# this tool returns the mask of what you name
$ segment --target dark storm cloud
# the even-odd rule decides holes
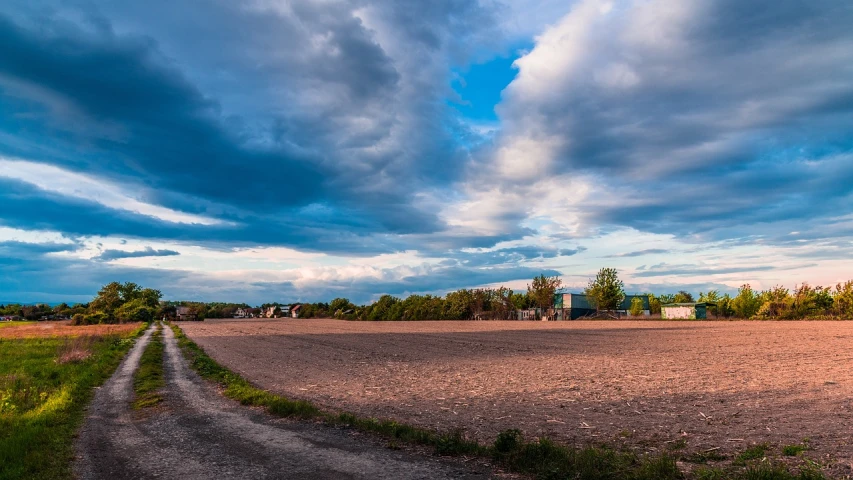
[[[177,256],[181,254],[177,251],[165,249],[156,250],[151,247],[147,247],[143,250],[139,251],[127,251],[110,249],[104,251],[96,257],[97,260],[106,261],[128,258],[159,257],[172,256]]]
[[[853,72],[844,66],[853,63],[853,5],[826,0],[814,2],[742,1],[617,4],[609,14],[593,13],[586,21],[590,30],[564,47],[572,61],[556,68],[545,54],[548,45],[537,45],[527,63],[521,58],[519,77],[504,93],[505,103],[499,107],[501,118],[511,126],[506,138],[535,131],[538,138],[559,139],[553,161],[542,174],[585,173],[598,182],[617,189],[626,201],[597,205],[594,197],[580,210],[585,222],[593,226],[612,224],[683,236],[734,226],[728,233],[739,237],[781,220],[827,218],[847,206],[853,187]],[[560,75],[536,69],[564,68]],[[552,84],[536,83],[539,73]]]
[[[58,165],[134,186],[139,199],[187,212],[241,218],[247,227],[243,235],[258,241],[267,223],[322,224],[329,243],[343,230],[362,237],[378,234],[429,234],[445,228],[434,212],[419,207],[414,195],[423,187],[442,188],[458,174],[467,154],[454,138],[459,128],[444,100],[449,69],[447,54],[464,55],[453,36],[473,37],[490,28],[488,11],[471,1],[378,5],[362,2],[341,2],[335,8],[301,1],[281,7],[212,2],[203,8],[181,2],[88,2],[81,5],[38,1],[9,3],[0,11],[0,122],[0,153]],[[399,39],[386,39],[398,51],[393,59],[355,12],[365,10],[387,24],[380,27]],[[277,243],[299,247],[285,234]],[[312,211],[318,205],[327,210],[320,220]]]

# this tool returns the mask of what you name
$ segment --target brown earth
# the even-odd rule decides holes
[[[98,325],[76,326],[70,325],[70,321],[45,321],[16,325],[11,325],[0,329],[0,338],[10,339],[13,338],[34,338],[57,337],[95,336],[121,334],[133,331],[140,327],[142,323],[134,323],[111,325]]]
[[[684,458],[691,453],[712,452],[729,458],[753,444],[768,442],[777,456],[783,446],[807,441],[810,448],[804,455],[826,466],[829,474],[841,478],[853,475],[853,322],[687,322],[645,321],[505,322],[358,322],[288,319],[284,320],[224,320],[180,323],[187,334],[216,360],[264,388],[294,398],[307,399],[324,408],[401,421],[444,431],[462,426],[470,437],[490,442],[503,429],[520,428],[528,437],[549,437],[564,443],[581,445],[603,443],[648,452],[679,449]]]

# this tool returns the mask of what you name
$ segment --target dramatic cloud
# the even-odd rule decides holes
[[[561,275],[568,288],[579,288],[602,266],[616,266],[629,285],[665,289],[675,284],[736,286],[747,280],[759,285],[807,280],[834,283],[851,270],[853,183],[853,5],[832,1],[591,0],[534,2],[475,0],[377,2],[372,0],[208,2],[203,5],[161,0],[147,2],[11,0],[0,5],[0,267],[4,274],[0,292],[35,301],[94,294],[100,281],[127,280],[160,288],[170,296],[216,300],[321,300],[340,295],[365,301],[384,293],[441,292],[456,288],[504,283],[520,289],[535,274]]]
[[[549,201],[570,204],[580,226],[627,225],[648,231],[686,235],[737,225],[736,235],[755,232],[756,224],[794,218],[828,218],[847,206],[853,192],[853,159],[849,126],[853,120],[853,78],[849,69],[838,67],[853,62],[852,7],[831,2],[777,2],[643,1],[611,2],[588,0],[576,3],[568,15],[537,37],[534,49],[516,61],[518,76],[504,93],[504,102],[497,108],[505,128],[477,171],[491,163],[493,175],[470,180],[473,194],[495,196],[495,185],[503,185],[500,192],[529,198],[547,192]],[[503,216],[518,208],[517,204],[500,211]]]

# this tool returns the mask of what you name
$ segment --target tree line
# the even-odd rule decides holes
[[[515,291],[506,287],[455,290],[443,296],[414,294],[402,299],[386,294],[371,304],[357,305],[346,298],[336,298],[330,302],[302,303],[299,316],[303,318],[333,318],[370,321],[423,320],[496,320],[517,318],[516,311],[537,308],[543,313],[553,306],[554,296],[561,286],[560,278],[541,275],[532,280],[525,291]],[[699,293],[698,298],[683,290],[673,294],[647,294],[650,314],[659,315],[663,304],[705,302],[711,315],[721,318],[767,319],[853,319],[853,280],[830,287],[814,286],[804,283],[791,290],[780,286],[760,291],[747,284],[740,287],[736,295],[722,294],[717,290]],[[232,318],[240,307],[259,315],[265,307],[286,305],[278,303],[263,304],[260,308],[252,308],[246,303],[161,301],[162,294],[159,290],[144,288],[132,282],[123,283],[113,282],[102,287],[91,302],[72,306],[62,303],[54,307],[46,304],[28,305],[14,304],[0,305],[0,315],[32,320],[71,318],[74,324],[142,322],[164,317],[174,317],[178,307],[187,307],[200,318]],[[600,310],[615,310],[625,299],[624,286],[615,269],[603,268],[584,290],[594,307]],[[635,315],[642,311],[642,302],[635,298],[630,310]]]

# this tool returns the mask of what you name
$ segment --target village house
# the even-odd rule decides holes
[[[247,308],[243,308],[241,307],[236,310],[236,311],[234,315],[234,318],[253,318],[254,314],[252,313],[251,309]]]
[[[198,315],[195,311],[188,307],[182,307],[176,307],[176,316],[179,321],[194,321],[198,320]]]
[[[291,317],[294,318],[299,318],[299,312],[302,306],[300,305],[296,305],[291,308],[290,307]]]

